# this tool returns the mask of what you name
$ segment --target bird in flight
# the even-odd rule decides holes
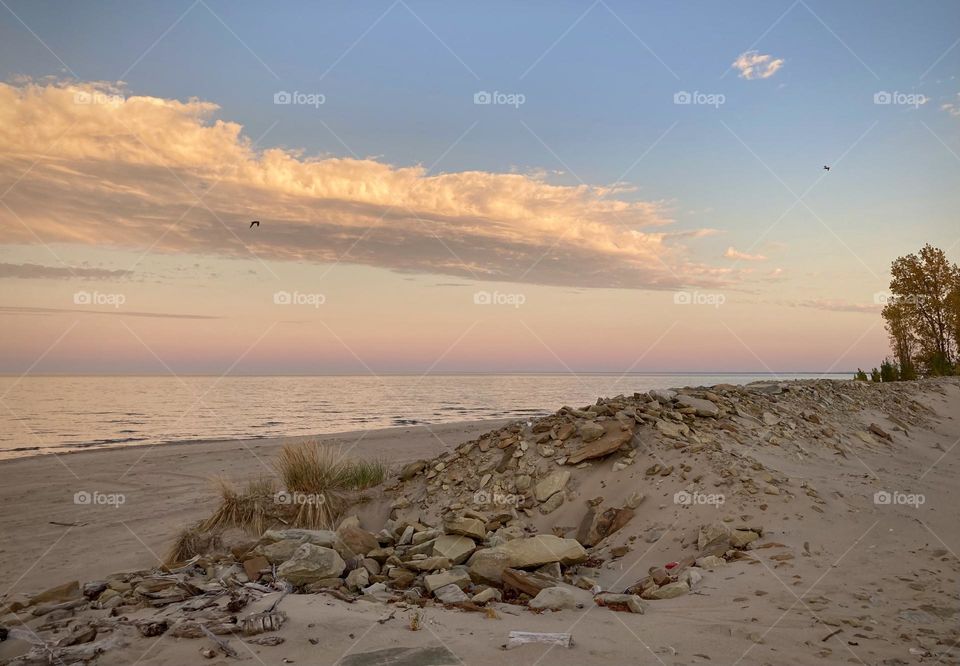
[[[831,170],[831,167],[826,165],[824,165],[823,168],[824,170],[829,171]]]
[[[259,228],[260,224],[260,221],[258,220],[253,220],[255,221],[251,221],[250,226],[249,228],[253,228],[255,226]]]

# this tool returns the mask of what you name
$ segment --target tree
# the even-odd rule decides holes
[[[952,372],[960,343],[956,330],[958,314],[956,293],[960,284],[960,268],[949,262],[943,251],[928,244],[916,254],[909,254],[892,262],[890,289],[893,299],[883,311],[898,360],[901,364],[909,358],[911,366],[914,359],[921,362],[927,374],[947,374]],[[910,338],[916,350],[911,349]]]
[[[854,378],[857,381],[868,381],[868,378],[866,374],[862,369],[858,368]]]
[[[880,370],[880,377],[882,382],[887,382],[898,381],[900,378],[899,370],[896,364],[888,357],[881,363]]]
[[[899,378],[905,380],[916,379],[917,375],[914,365],[914,361],[916,350],[916,343],[904,306],[894,301],[884,307],[882,313],[889,336],[894,358],[899,369]]]
[[[881,382],[881,373],[879,369],[875,368],[871,369],[870,381],[876,383]]]

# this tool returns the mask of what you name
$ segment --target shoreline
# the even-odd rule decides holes
[[[61,451],[54,447],[23,448],[0,450],[0,466],[17,461],[46,457],[59,457],[121,451],[220,444],[232,445],[273,444],[305,441],[314,439],[319,440],[358,437],[363,433],[383,433],[418,428],[426,430],[455,426],[470,426],[489,423],[494,428],[501,424],[521,420],[517,418],[489,418],[461,420],[439,423],[423,423],[382,427],[378,428],[338,431],[327,433],[315,433],[303,435],[285,435],[268,437],[210,438],[183,440],[138,444],[122,444],[115,446],[101,446],[79,447]],[[8,457],[3,457],[6,452],[16,452],[26,454]],[[538,413],[530,418],[542,416]]]

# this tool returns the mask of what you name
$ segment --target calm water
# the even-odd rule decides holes
[[[0,377],[0,394],[7,409],[0,410],[0,458],[79,449],[215,439],[263,438],[455,421],[521,417],[546,413],[566,404],[583,407],[599,398],[658,388],[747,382],[774,378],[770,375],[599,374],[579,375],[526,374],[522,375],[453,375],[360,377],[354,376],[292,377],[69,377]],[[821,377],[849,379],[850,373],[827,375],[777,375],[782,379]]]

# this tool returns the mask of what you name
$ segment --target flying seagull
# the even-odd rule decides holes
[[[831,167],[830,166],[824,165],[823,168],[824,170],[829,171],[830,171]]]
[[[260,222],[259,220],[255,220],[250,222],[250,228],[253,228],[254,226],[258,227],[260,226]]]

